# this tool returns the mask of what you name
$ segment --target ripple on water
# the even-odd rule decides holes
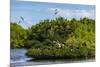
[[[25,54],[27,50],[25,49],[11,49],[11,55],[10,53],[11,59],[11,67],[25,66],[39,65],[44,65],[53,64],[57,64],[68,63],[72,63],[83,62],[81,63],[86,62],[93,62],[96,60],[94,58],[90,59],[71,59],[67,60],[69,59],[65,60],[67,59],[59,60],[39,60],[29,61],[27,61],[32,59],[28,57],[25,55]]]

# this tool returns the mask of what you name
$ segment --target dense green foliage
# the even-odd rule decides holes
[[[27,38],[27,30],[24,29],[19,25],[15,23],[11,23],[11,48],[17,48],[24,47],[25,42]]]
[[[41,21],[38,24],[34,25],[27,30],[27,36],[26,35],[25,29],[24,31],[19,25],[18,27],[20,28],[19,32],[23,33],[21,34],[22,38],[18,38],[18,36],[16,36],[12,35],[13,38],[10,39],[16,41],[13,43],[11,42],[13,45],[15,44],[21,47],[22,47],[23,44],[24,46],[24,48],[28,48],[29,49],[26,54],[27,56],[41,59],[44,58],[69,58],[86,57],[94,57],[95,55],[95,20],[90,19],[86,18],[85,18],[78,20],[74,19],[74,18],[70,20],[61,17],[57,18],[53,20],[49,20],[49,19]],[[17,35],[18,35],[18,29],[14,29],[13,27],[12,27],[14,31],[10,33]],[[27,37],[25,40],[24,36],[26,36]],[[19,41],[17,42],[16,42],[17,39]],[[22,29],[23,31],[20,30]],[[16,28],[16,24],[15,27]],[[17,33],[14,33],[15,32]],[[21,41],[23,42],[20,42]]]
[[[58,18],[55,20],[46,20],[42,21],[38,24],[37,24],[34,26],[33,26],[29,29],[28,40],[26,47],[30,46],[29,47],[29,48],[33,46],[34,47],[39,48],[40,47],[51,46],[55,46],[56,45],[55,42],[58,42],[62,44],[64,43],[69,34],[71,34],[71,33],[74,29],[73,25],[72,24],[68,22],[68,23],[65,22],[63,18]],[[67,22],[67,19],[66,20]]]
[[[52,47],[50,49],[44,48],[46,49],[39,49],[41,48],[37,49],[35,48],[29,49],[27,53],[26,54],[27,56],[32,57],[36,59],[49,59],[53,58],[51,59],[62,58],[66,59],[73,58],[90,58],[95,56],[94,53],[94,49],[91,49],[86,47],[78,48],[79,49],[75,48],[72,49],[68,47],[64,47],[59,49]]]

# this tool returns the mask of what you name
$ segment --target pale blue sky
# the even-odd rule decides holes
[[[95,19],[95,6],[93,5],[83,5],[69,4],[64,4],[52,3],[48,3],[34,2],[29,2],[19,1],[11,0],[11,22],[17,22],[19,21],[21,16],[25,19],[25,23],[21,23],[21,24],[23,27],[27,27],[33,24],[35,24],[39,22],[40,20],[49,19],[55,19],[53,18],[61,16],[67,18],[71,19],[69,18],[73,18],[80,19],[78,18],[88,17],[92,19]],[[56,15],[54,15],[55,8],[56,9],[58,9],[58,14]],[[27,25],[24,24],[26,23]]]

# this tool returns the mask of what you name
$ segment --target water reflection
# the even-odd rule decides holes
[[[52,64],[56,64],[69,63],[83,62],[94,62],[95,61],[94,58],[90,59],[56,59],[42,60],[32,60],[32,58],[27,57],[25,54],[27,50],[23,49],[11,49],[11,67],[25,66],[37,65],[41,65]]]

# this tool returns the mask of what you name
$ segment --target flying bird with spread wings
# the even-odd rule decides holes
[[[19,23],[24,22],[24,19],[21,15],[20,19],[22,20],[19,20],[18,24],[21,24]]]
[[[20,17],[23,22],[24,20],[24,18],[22,17]]]
[[[55,13],[53,14],[57,15],[58,13],[58,9],[55,9]]]

